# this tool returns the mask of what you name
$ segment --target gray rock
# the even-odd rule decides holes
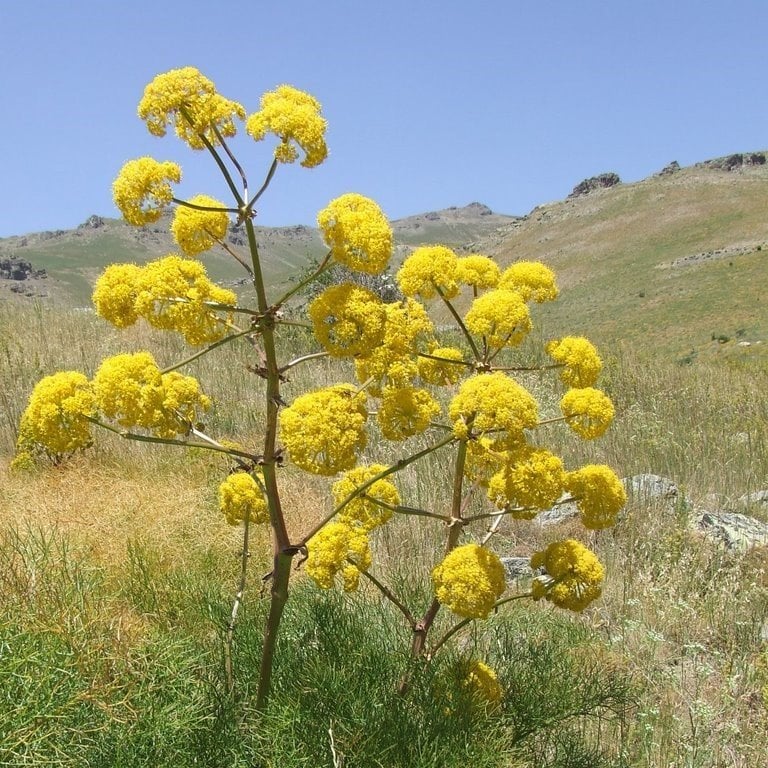
[[[623,480],[629,498],[645,500],[663,500],[676,502],[678,495],[678,488],[673,480],[654,474],[639,474]]]
[[[530,566],[530,558],[524,557],[501,557],[500,559],[504,567],[506,579],[509,583],[524,579],[529,579],[533,577],[534,573]]]
[[[754,547],[768,545],[768,524],[754,518],[734,512],[697,510],[690,520],[691,527],[710,539],[730,550],[746,551]]]
[[[575,502],[568,502],[570,503],[560,504],[538,514],[535,519],[540,526],[545,527],[556,525],[579,516],[579,511]]]
[[[750,507],[755,506],[768,511],[768,489],[763,489],[745,495],[739,498],[739,503],[744,506]]]
[[[608,188],[619,184],[621,180],[619,176],[613,172],[609,172],[600,174],[596,176],[585,179],[575,186],[568,197],[573,198],[585,195],[598,189]]]

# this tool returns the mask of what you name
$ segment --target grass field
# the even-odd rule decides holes
[[[297,570],[279,654],[273,703],[267,715],[255,713],[252,702],[266,605],[260,579],[269,570],[270,544],[263,531],[251,542],[250,585],[235,642],[236,695],[226,691],[223,647],[237,579],[241,535],[219,516],[215,491],[229,465],[214,454],[134,444],[104,433],[84,456],[31,472],[9,471],[19,416],[34,382],[57,369],[79,368],[90,375],[101,358],[125,349],[152,348],[162,366],[185,354],[180,342],[140,326],[118,334],[89,313],[6,301],[0,308],[0,766],[466,766],[634,766],[648,768],[760,765],[768,746],[768,549],[725,552],[685,526],[692,503],[731,505],[741,494],[768,487],[768,367],[760,356],[743,360],[716,355],[650,362],[650,349],[631,342],[603,349],[607,364],[602,383],[617,405],[618,419],[606,437],[593,443],[574,443],[553,430],[547,439],[569,462],[608,462],[621,476],[650,471],[673,479],[683,492],[676,505],[631,498],[623,521],[612,531],[588,533],[572,522],[551,530],[530,522],[504,522],[494,540],[500,555],[527,555],[565,533],[582,539],[599,554],[609,572],[603,598],[579,616],[525,600],[510,604],[482,624],[458,635],[428,667],[415,667],[407,696],[394,694],[407,665],[408,629],[395,611],[367,588],[350,597],[318,590]],[[260,432],[259,379],[246,371],[252,349],[244,344],[201,359],[188,368],[217,400],[207,422],[210,433],[246,441]],[[429,570],[439,557],[440,530],[409,517],[392,521],[375,541],[375,571],[418,605],[429,602]],[[290,526],[306,529],[331,509],[325,481],[285,468],[280,479]],[[448,461],[439,454],[397,476],[403,498],[418,506],[447,504]],[[457,684],[468,658],[488,658],[506,692],[499,708],[478,707]],[[348,373],[338,364],[323,361],[294,371],[287,394],[336,381]],[[297,331],[290,341],[292,355],[308,349],[309,340]],[[544,385],[533,377],[530,383],[547,407]],[[375,440],[367,458],[380,458]]]

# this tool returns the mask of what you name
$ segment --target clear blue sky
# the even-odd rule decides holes
[[[116,217],[110,186],[123,161],[146,154],[181,162],[185,176],[179,196],[207,193],[225,199],[224,189],[203,154],[190,152],[172,137],[151,138],[135,112],[145,85],[158,73],[186,65],[197,66],[227,96],[255,112],[260,94],[284,82],[309,91],[321,101],[329,126],[330,159],[314,170],[283,166],[259,210],[258,223],[268,225],[313,224],[316,212],[339,194],[353,190],[376,199],[391,219],[477,200],[502,213],[522,214],[539,204],[565,197],[581,178],[613,170],[627,182],[646,177],[674,159],[685,165],[719,155],[768,148],[768,2],[764,0],[519,0],[439,0],[214,2],[163,0],[125,2],[0,0],[0,92],[2,96],[0,202],[0,236],[76,226],[93,213]],[[271,152],[242,135],[233,145],[246,161],[253,187],[264,173]]]

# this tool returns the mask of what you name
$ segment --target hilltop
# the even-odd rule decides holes
[[[502,267],[516,260],[541,260],[556,270],[564,300],[537,309],[540,331],[548,337],[570,332],[585,334],[601,345],[625,344],[686,363],[701,355],[764,356],[768,347],[768,315],[762,305],[768,246],[768,165],[763,151],[711,159],[683,169],[674,162],[642,181],[625,184],[610,171],[580,182],[568,198],[539,206],[524,216],[499,215],[480,202],[411,216],[392,222],[396,242],[395,267],[414,245],[440,242],[463,252],[482,252],[494,257]],[[34,233],[0,240],[0,276],[3,265],[25,260],[29,279],[16,282],[15,291],[72,306],[88,305],[92,283],[105,265],[118,261],[143,262],[174,250],[166,217],[150,227],[136,229],[117,219],[91,216],[75,230]],[[256,227],[268,281],[279,286],[325,252],[318,230],[307,226],[271,228]],[[212,278],[229,285],[242,285],[242,271],[229,255],[213,251],[204,257]],[[232,226],[227,239],[234,249],[245,245],[242,229]],[[8,298],[13,280],[0,280],[0,296]]]

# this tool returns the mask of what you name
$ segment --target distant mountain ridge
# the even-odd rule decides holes
[[[394,270],[414,245],[444,243],[461,253],[480,252],[495,258],[502,267],[519,259],[542,261],[556,270],[563,300],[534,309],[540,332],[548,336],[570,333],[584,334],[603,345],[627,344],[687,362],[700,355],[725,354],[742,358],[764,357],[768,351],[768,314],[764,290],[768,282],[768,155],[761,151],[724,156],[683,168],[674,161],[642,181],[623,184],[616,174],[607,172],[580,182],[566,199],[540,205],[524,216],[499,215],[480,202],[414,215],[392,222],[396,244]],[[0,240],[0,264],[23,258],[29,263],[29,274],[45,269],[48,278],[30,277],[19,292],[34,295],[44,294],[67,306],[88,306],[92,283],[107,264],[126,261],[144,262],[175,250],[165,217],[150,227],[136,229],[116,219],[91,216],[75,230],[34,233]],[[312,261],[326,252],[317,229],[306,226],[272,228],[256,227],[268,282],[281,285]],[[242,279],[242,270],[229,255],[214,251],[203,256],[211,276],[231,285]],[[243,231],[233,226],[227,238],[234,249],[245,246]],[[8,286],[15,281],[0,279],[0,300],[12,295]]]

